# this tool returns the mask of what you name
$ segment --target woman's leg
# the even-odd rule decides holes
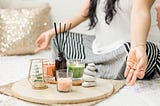
[[[96,67],[98,71],[98,73],[97,73],[100,78],[119,79],[124,79],[124,74],[123,74],[125,69],[126,63],[126,59],[127,53],[123,45],[118,48],[115,50],[111,52],[105,54],[97,55],[92,52],[92,45],[93,37],[88,36],[84,36],[83,39],[84,42],[83,43],[85,47],[85,53],[86,57],[85,62],[88,63],[95,63],[96,65]]]
[[[160,48],[158,51],[158,54],[156,62],[156,72],[158,73],[158,77],[160,77]]]

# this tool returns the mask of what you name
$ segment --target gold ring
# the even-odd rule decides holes
[[[131,71],[133,74],[134,70],[135,69],[130,69],[130,73]]]

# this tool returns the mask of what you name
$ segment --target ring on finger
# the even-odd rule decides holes
[[[133,73],[134,71],[134,69],[130,69],[130,71],[129,72]]]

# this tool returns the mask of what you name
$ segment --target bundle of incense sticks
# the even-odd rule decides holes
[[[57,48],[59,53],[62,52],[63,52],[64,46],[66,42],[66,40],[69,35],[69,34],[71,27],[71,22],[67,31],[66,30],[66,24],[64,24],[64,27],[63,32],[62,31],[62,27],[61,29],[62,26],[60,22],[59,25],[59,32],[60,38],[61,36],[61,34],[63,34],[63,36],[64,36],[66,32],[66,37],[65,42],[63,38],[63,41],[60,41],[59,43],[58,37],[57,26],[55,22],[54,25],[56,37],[55,36],[56,40],[55,38],[57,44]],[[60,39],[61,40],[61,38]]]

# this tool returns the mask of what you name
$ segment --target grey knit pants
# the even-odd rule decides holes
[[[85,63],[94,63],[96,64],[97,72],[98,77],[102,78],[113,79],[124,79],[124,72],[125,70],[127,57],[130,49],[130,43],[126,43],[123,45],[122,45],[117,49],[111,52],[105,54],[97,55],[92,52],[92,43],[95,38],[95,36],[89,36],[81,34],[71,32],[68,36],[64,35],[58,36],[59,44],[60,45],[62,45],[64,43],[63,53],[64,52],[67,59],[84,59]],[[149,42],[148,41],[146,46],[147,48],[146,50],[148,58],[147,71],[146,69],[145,77],[143,78],[148,79],[153,78],[155,74],[160,75],[160,51],[157,46],[153,43]],[[53,40],[52,45],[53,50],[52,54],[53,60],[57,57],[57,49],[56,49],[58,44],[54,43],[56,42],[54,38]]]
[[[87,36],[84,36],[84,45],[88,45],[85,48],[86,60],[85,58],[86,63],[95,63],[97,67],[98,71],[99,77],[103,78],[120,79],[124,79],[124,72],[125,70],[127,57],[130,50],[130,44],[131,43],[127,42],[121,46],[117,49],[109,53],[102,55],[97,55],[93,54],[91,47],[92,47],[91,38]],[[147,42],[146,47],[146,55],[147,53],[148,61],[147,66],[145,74],[144,79],[150,79],[160,77],[160,50],[157,45],[151,42]]]
[[[82,37],[86,40],[82,40],[84,41],[85,49],[86,58],[85,61],[87,63],[95,63],[98,70],[98,76],[102,78],[113,79],[124,79],[124,73],[126,65],[126,58],[127,54],[128,54],[123,45],[121,46],[117,49],[111,52],[106,54],[100,55],[93,54],[92,50],[91,46],[92,48],[92,42],[94,38],[95,37],[87,36]]]

